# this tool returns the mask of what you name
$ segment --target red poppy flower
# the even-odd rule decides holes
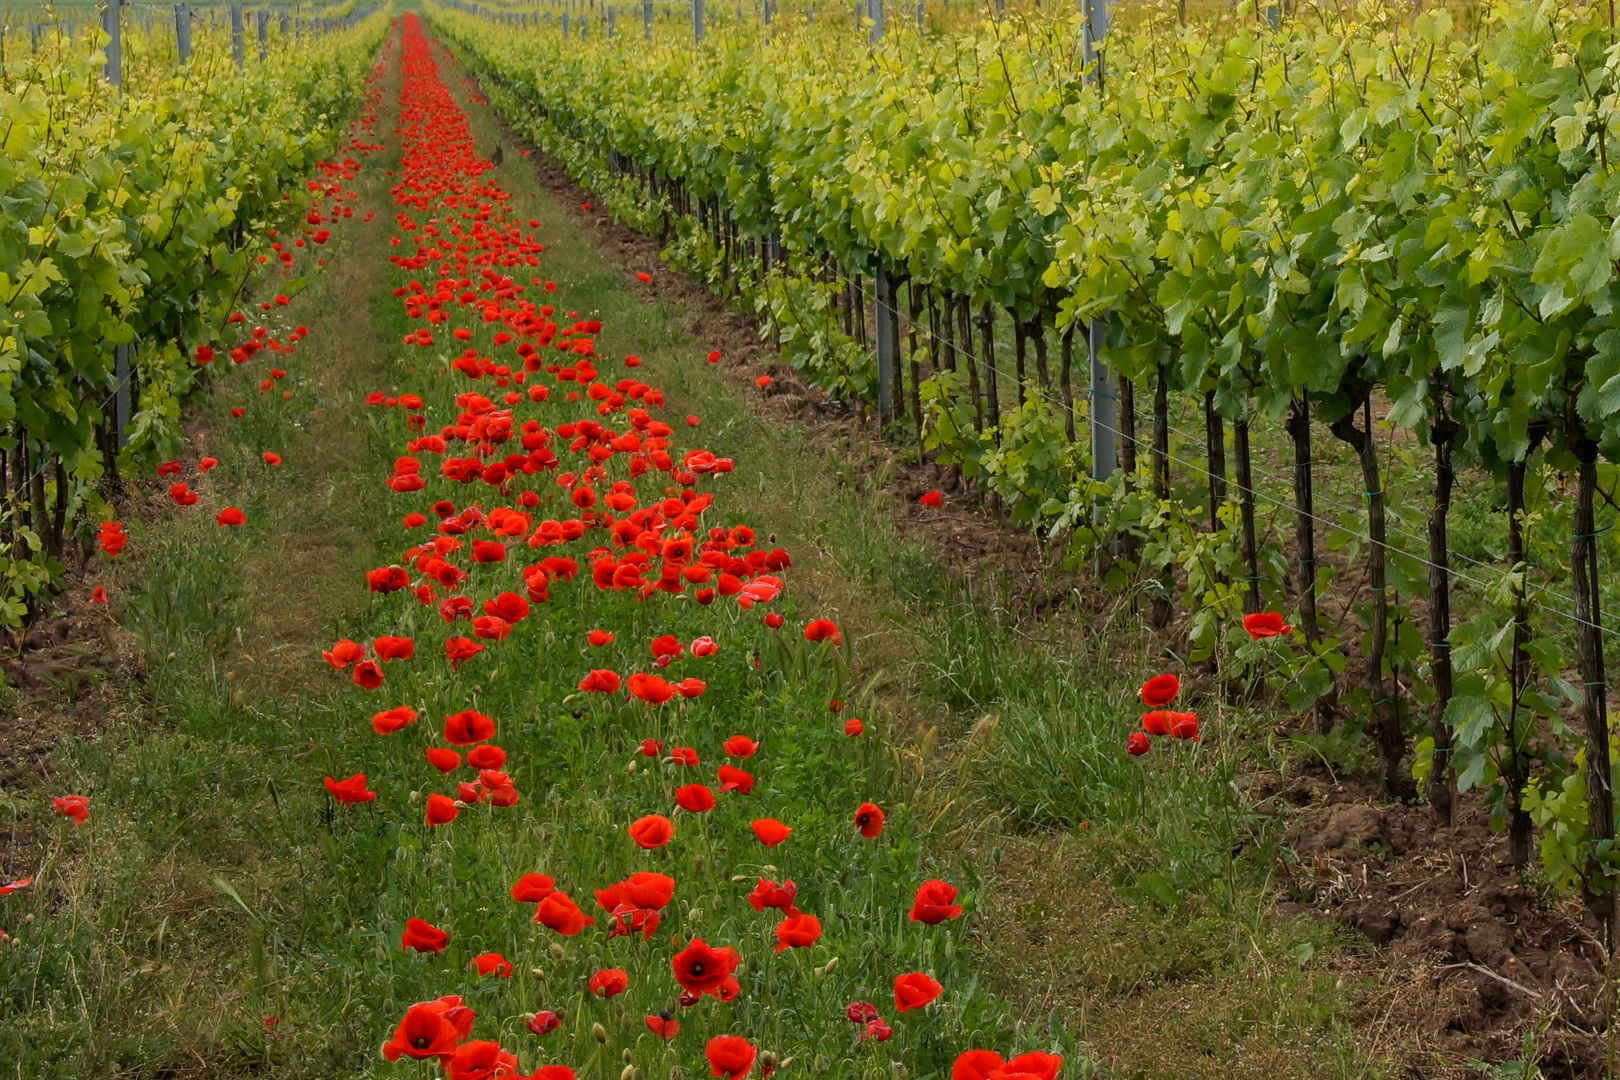
[[[376,791],[366,791],[366,779],[364,773],[356,773],[342,782],[335,781],[329,776],[324,779],[325,788],[334,800],[348,804],[369,802],[377,797]]]
[[[676,803],[683,809],[693,813],[702,813],[713,809],[715,805],[715,796],[707,786],[702,784],[689,784],[678,788],[676,792]]]
[[[541,901],[533,920],[566,937],[575,936],[587,926],[594,924],[595,918],[585,915],[564,892],[554,891]]]
[[[865,1024],[878,1018],[879,1014],[872,1004],[862,1001],[850,1002],[846,1007],[845,1015],[852,1023]]]
[[[911,921],[932,925],[937,925],[946,920],[959,918],[963,909],[954,903],[957,892],[955,887],[941,880],[933,879],[919,885],[909,917]]]
[[[680,1023],[666,1015],[647,1015],[644,1020],[649,1031],[667,1042],[672,1039],[680,1032]]]
[[[602,669],[596,669],[587,674],[579,683],[579,688],[582,692],[613,694],[619,690],[621,685],[620,676],[614,671]]]
[[[558,1029],[561,1025],[561,1019],[554,1011],[544,1010],[535,1013],[527,1022],[526,1026],[535,1035],[542,1036]]]
[[[911,973],[895,977],[894,983],[894,995],[896,1011],[903,1012],[921,1008],[938,998],[942,992],[942,986],[928,975],[921,973]]]
[[[373,593],[386,594],[409,587],[410,581],[408,573],[402,567],[388,566],[367,571],[368,590]]]
[[[589,632],[587,636],[589,644],[593,647],[600,647],[614,642],[614,635],[612,632],[599,629],[594,629]]]
[[[399,730],[416,719],[416,711],[408,706],[400,706],[375,713],[372,718],[372,726],[377,735],[387,735]]]
[[[498,1077],[516,1076],[516,1060],[514,1056],[502,1051],[498,1042],[487,1040],[473,1040],[461,1044],[446,1064],[446,1080],[494,1080]]]
[[[196,505],[199,497],[196,493],[190,490],[187,483],[181,482],[170,486],[169,496],[177,505],[184,506]]]
[[[785,621],[782,615],[775,612],[770,612],[765,615],[764,621],[769,629],[777,629],[781,627]]]
[[[379,636],[373,639],[373,651],[379,660],[410,659],[414,653],[414,641],[408,637]]]
[[[553,879],[547,875],[531,872],[521,876],[511,887],[510,894],[513,900],[523,903],[539,903],[555,891]]]
[[[778,925],[775,932],[777,943],[775,951],[780,954],[790,948],[809,948],[820,938],[822,932],[820,922],[815,916],[806,914],[790,915]]]
[[[468,746],[494,737],[496,728],[493,719],[473,710],[465,710],[444,718],[444,738],[454,746]]]
[[[244,525],[246,520],[244,512],[238,508],[232,507],[227,507],[216,516],[216,524],[222,527],[235,527]]]
[[[691,699],[700,696],[706,689],[706,682],[691,676],[674,685],[674,689],[684,698]]]
[[[925,507],[934,508],[939,508],[942,503],[942,496],[940,490],[933,490],[925,493],[919,497],[919,503]]]
[[[1173,674],[1167,673],[1154,676],[1145,682],[1140,690],[1141,700],[1151,708],[1159,708],[1169,704],[1178,694],[1180,688],[1179,679]]]
[[[773,847],[785,840],[793,830],[777,819],[765,818],[752,821],[751,827],[758,840],[767,847]]]
[[[863,722],[859,719],[855,718],[848,718],[844,724],[843,729],[845,735],[852,738],[860,736],[864,730]]]
[[[382,1048],[384,1059],[393,1062],[404,1056],[419,1060],[434,1057],[446,1061],[454,1054],[459,1040],[469,1034],[474,1017],[472,1010],[462,1007],[460,997],[448,996],[434,1001],[418,1003],[410,1007],[393,1036]]]
[[[335,644],[331,650],[323,650],[322,655],[326,662],[336,670],[344,670],[349,664],[364,659],[365,655],[363,647],[349,639],[342,639]]]
[[[1168,715],[1170,719],[1169,734],[1174,738],[1198,741],[1198,721],[1196,715],[1190,712],[1173,712]]]
[[[530,610],[529,602],[514,592],[503,592],[483,604],[486,615],[497,618],[509,624],[513,624],[525,618]]]
[[[470,557],[473,562],[489,564],[505,561],[506,549],[502,543],[494,541],[475,540],[472,544]]]
[[[694,748],[688,747],[678,747],[671,751],[671,760],[673,764],[681,766],[697,766],[700,760]]]
[[[750,774],[743,770],[729,765],[720,765],[717,771],[722,794],[734,790],[745,795],[750,793],[754,784],[754,777]]]
[[[973,1049],[963,1053],[956,1058],[952,1070],[952,1080],[986,1080],[1004,1064],[1000,1055],[992,1051],[981,1049]]]
[[[724,1077],[728,1080],[739,1080],[751,1071],[757,1053],[756,1048],[739,1036],[723,1035],[712,1038],[706,1045],[705,1054],[711,1068],[711,1077]]]
[[[592,995],[605,999],[611,998],[625,991],[629,982],[627,973],[620,969],[604,969],[593,973],[588,982],[588,990]]]
[[[860,833],[864,838],[871,839],[877,837],[882,831],[884,824],[885,816],[882,810],[874,804],[869,802],[860,804],[854,819],[855,824]]]
[[[880,1042],[887,1041],[892,1035],[892,1028],[879,1018],[875,1018],[866,1024],[858,1040],[863,1043],[870,1040]]]
[[[758,750],[759,744],[745,735],[734,735],[725,740],[723,747],[728,756],[746,758],[751,756]]]
[[[458,669],[460,665],[485,650],[485,646],[463,637],[453,637],[446,640],[446,655],[453,669]]]
[[[401,939],[401,949],[437,954],[445,948],[449,939],[449,934],[416,917],[412,917],[407,920]]]
[[[91,597],[91,602],[97,604],[108,604],[108,599],[102,586],[96,586],[93,591]]]
[[[823,618],[818,618],[807,624],[804,631],[804,640],[813,643],[828,641],[835,645],[841,642],[841,636],[838,627],[830,620]]]
[[[975,1049],[958,1056],[951,1071],[952,1080],[1034,1080],[1055,1080],[1063,1061],[1062,1056],[1037,1052],[1027,1053],[1005,1062],[993,1051]]]
[[[739,956],[730,947],[712,948],[699,939],[692,939],[687,948],[676,954],[672,960],[672,968],[677,982],[685,989],[699,995],[718,995],[728,981],[735,982],[731,975],[739,963]]]
[[[1127,753],[1132,756],[1139,756],[1148,753],[1151,748],[1151,743],[1149,737],[1145,732],[1137,731],[1130,734],[1127,739],[1126,745]]]
[[[512,966],[500,953],[492,952],[486,952],[474,957],[469,965],[476,970],[480,977],[486,977],[492,974],[498,975],[503,978],[511,978]]]
[[[489,770],[500,769],[506,761],[506,753],[501,747],[491,744],[474,747],[468,752],[467,759],[468,765],[479,770]]]
[[[89,797],[80,795],[67,795],[53,798],[52,805],[53,809],[60,814],[73,820],[76,828],[87,822]]]
[[[27,887],[32,883],[32,877],[23,877],[4,883],[0,883],[0,897],[6,896],[14,892]]]
[[[265,463],[274,467],[278,467],[282,462],[281,456],[275,452],[267,451],[262,454],[262,459]]]
[[[756,886],[746,899],[755,910],[761,912],[767,908],[780,909],[790,913],[794,911],[793,906],[797,890],[796,884],[790,880],[785,881],[779,886],[774,882],[765,878],[760,878]]]
[[[711,637],[702,636],[693,640],[689,647],[689,651],[694,658],[705,658],[715,656],[718,652],[718,647]]]
[[[1063,1060],[1060,1055],[1037,1052],[1029,1052],[1008,1060],[1001,1068],[1002,1074],[1010,1080],[1027,1077],[1033,1080],[1054,1080],[1061,1068]]]
[[[1253,640],[1274,637],[1288,634],[1292,629],[1290,625],[1284,623],[1280,614],[1273,612],[1265,612],[1245,615],[1242,620],[1242,626]]]
[[[430,826],[436,826],[452,822],[457,816],[459,811],[453,800],[439,793],[433,793],[428,796],[425,811],[426,824]]]
[[[625,685],[631,695],[649,705],[661,705],[672,699],[677,693],[676,687],[657,676],[640,673],[631,674]]]
[[[431,747],[426,749],[425,754],[430,764],[442,774],[448,774],[461,765],[461,757],[458,752],[447,748]]]
[[[649,850],[661,847],[668,843],[674,833],[673,823],[666,817],[656,814],[642,817],[631,824],[628,828],[629,835],[638,846]]]
[[[365,690],[374,690],[381,686],[384,677],[380,665],[374,660],[367,659],[359,662],[354,666],[352,678],[355,684]]]
[[[657,757],[662,751],[664,744],[660,741],[649,737],[643,740],[641,744],[641,752],[644,757],[653,758]]]

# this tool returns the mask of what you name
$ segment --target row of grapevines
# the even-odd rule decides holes
[[[175,66],[172,54],[132,26],[125,30],[122,90],[103,78],[105,34],[87,48],[84,38],[46,36],[36,51],[9,49],[0,90],[0,386],[0,486],[8,503],[0,520],[0,620],[14,627],[25,614],[29,599],[58,573],[69,536],[87,544],[102,514],[101,478],[175,450],[181,406],[234,311],[251,293],[253,272],[267,260],[278,226],[316,233],[323,189],[304,185],[341,136],[344,120],[358,104],[370,58],[387,28],[387,14],[376,13],[335,34],[279,40],[263,61],[234,66],[228,28],[196,23],[190,63]],[[125,421],[123,450],[114,426],[118,346],[125,346],[133,407]],[[303,281],[293,273],[270,291],[294,291]]]
[[[495,102],[621,213],[751,295],[806,372],[844,396],[874,396],[870,355],[821,323],[846,275],[909,283],[911,320],[930,312],[910,376],[924,445],[985,480],[1039,526],[1074,528],[1078,545],[1108,545],[1154,590],[1163,613],[1181,587],[1196,658],[1221,656],[1238,673],[1270,670],[1296,706],[1336,703],[1374,738],[1391,793],[1412,794],[1414,776],[1443,815],[1458,788],[1484,787],[1523,860],[1539,813],[1548,865],[1573,866],[1591,893],[1603,891],[1613,819],[1598,560],[1597,494],[1620,442],[1620,326],[1615,325],[1618,187],[1608,161],[1617,65],[1605,10],[1503,2],[1468,13],[1468,26],[1402,6],[1298,7],[1278,31],[1251,17],[1203,27],[1150,18],[1108,39],[1102,73],[1083,64],[1079,17],[1024,13],[944,37],[895,32],[875,46],[808,18],[710,36],[698,49],[677,31],[565,39],[553,30],[514,33],[456,9],[434,8],[432,19],[482,76]],[[1336,688],[1349,646],[1316,608],[1329,573],[1319,564],[1313,446],[1323,427],[1352,454],[1360,479],[1360,686]],[[1125,469],[1099,484],[1074,437],[1072,355],[1076,328],[1093,327],[1118,378]],[[1454,627],[1448,510],[1460,469],[1500,485],[1506,546]],[[1262,544],[1252,436],[1284,431],[1291,456],[1292,559]],[[1193,529],[1172,484],[1174,419],[1183,400],[1204,414],[1212,532]],[[1433,488],[1421,512],[1393,503],[1379,425],[1411,432],[1432,461]],[[1244,639],[1241,617],[1295,602],[1294,647]],[[1567,754],[1564,707],[1579,713],[1585,777]],[[993,336],[1011,325],[1019,366],[1009,379]],[[1580,779],[1587,796],[1557,805],[1542,794]],[[1150,400],[1151,436],[1136,437],[1136,394]],[[1063,342],[1055,381],[1045,352],[1049,334]],[[1237,480],[1228,497],[1224,453],[1230,445]],[[1025,341],[1035,342],[1035,372],[1024,370]]]

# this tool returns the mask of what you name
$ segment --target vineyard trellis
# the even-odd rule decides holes
[[[86,550],[104,514],[105,486],[124,470],[170,456],[179,442],[179,404],[200,384],[214,345],[237,334],[227,316],[244,299],[251,272],[272,256],[282,258],[286,290],[297,291],[314,260],[293,263],[291,246],[274,240],[278,227],[319,218],[324,187],[304,188],[304,179],[339,137],[329,122],[359,100],[368,59],[387,27],[387,15],[349,3],[313,19],[257,18],[258,56],[247,64],[221,19],[179,3],[157,22],[117,5],[104,8],[100,29],[67,19],[6,26],[0,38],[6,164],[0,172],[7,226],[0,234],[0,385],[0,487],[5,505],[0,524],[0,622],[16,628],[55,581],[75,540]],[[229,5],[239,28],[242,5]]]

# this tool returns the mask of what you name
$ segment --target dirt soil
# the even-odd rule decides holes
[[[1279,915],[1330,921],[1364,938],[1371,948],[1343,959],[1344,974],[1369,982],[1355,1019],[1372,1048],[1404,1062],[1410,1076],[1428,1078],[1478,1076],[1467,1062],[1504,1062],[1522,1057],[1524,1034],[1535,1030],[1543,1077],[1604,1076],[1605,1049],[1601,930],[1579,901],[1533,887],[1510,863],[1507,838],[1490,833],[1487,808],[1476,792],[1459,799],[1455,826],[1438,826],[1429,807],[1394,804],[1378,799],[1374,782],[1337,782],[1321,772],[1285,778],[1270,773],[1253,778],[1249,792],[1261,812],[1282,818],[1286,848],[1278,863]]]
[[[0,675],[4,684],[0,706],[0,805],[26,795],[63,794],[49,789],[56,774],[56,751],[75,742],[122,737],[149,712],[141,690],[144,677],[135,638],[119,626],[106,605],[91,600],[103,557],[97,553],[87,571],[74,572],[58,595],[0,649]],[[0,880],[26,875],[39,869],[45,831],[20,823],[16,814],[0,814]]]

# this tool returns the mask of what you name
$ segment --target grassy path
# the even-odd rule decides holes
[[[785,597],[743,612],[732,598],[643,600],[589,582],[591,548],[608,547],[604,530],[555,550],[512,545],[506,562],[480,565],[444,552],[468,577],[459,591],[481,606],[501,592],[526,593],[518,569],[560,552],[581,574],[452,671],[442,649],[447,635],[474,637],[407,592],[372,596],[364,571],[397,562],[429,533],[399,520],[437,500],[523,508],[513,497],[532,490],[533,518],[580,516],[544,471],[502,491],[438,476],[438,457],[419,451],[427,490],[396,496],[382,484],[411,437],[402,410],[362,407],[368,392],[423,396],[428,433],[455,422],[469,390],[500,398],[489,381],[439,373],[452,327],[468,327],[470,344],[506,364],[512,347],[495,346],[490,327],[454,304],[433,349],[401,345],[422,324],[391,294],[414,276],[395,269],[397,36],[382,64],[378,132],[387,149],[368,160],[328,275],[288,310],[312,335],[300,354],[286,361],[291,399],[258,393],[247,371],[223,381],[199,418],[188,476],[200,455],[222,465],[196,483],[204,501],[181,513],[149,499],[135,533],[136,563],[107,584],[145,655],[155,728],[127,741],[86,746],[56,786],[92,793],[92,820],[85,828],[35,822],[50,846],[37,894],[11,897],[6,920],[36,915],[0,956],[0,1076],[419,1075],[376,1054],[412,1003],[457,994],[477,1016],[472,1036],[515,1051],[525,1074],[541,1063],[609,1077],[627,1064],[645,1075],[705,1076],[707,1040],[735,1033],[784,1064],[782,1075],[947,1076],[955,1056],[975,1045],[1003,1053],[1051,1049],[1067,1056],[1066,1077],[1092,1054],[1120,1076],[1362,1076],[1333,974],[1295,959],[1320,931],[1274,927],[1263,894],[1263,846],[1233,862],[1249,834],[1225,787],[1238,752],[1216,744],[1206,759],[1157,762],[1146,779],[1117,750],[1131,690],[1066,633],[1034,645],[985,613],[994,585],[950,582],[797,437],[753,413],[679,310],[638,303],[622,268],[606,262],[508,146],[505,162],[480,179],[510,193],[513,219],[545,243],[534,299],[604,325],[592,336],[605,385],[631,375],[661,388],[680,449],[706,447],[738,465],[693,487],[716,498],[699,536],[712,526],[753,528],[758,550],[787,549]],[[422,819],[429,794],[456,795],[467,768],[442,779],[423,759],[443,746],[443,717],[471,709],[494,720],[516,806],[464,805],[453,824]],[[734,1000],[682,1005],[671,958],[697,937],[741,956]],[[647,872],[675,883],[652,940],[606,933],[612,917],[593,892]],[[367,645],[380,634],[415,640],[415,656],[384,663],[382,688],[362,691],[317,658],[342,637]],[[590,669],[703,679],[703,694],[656,707],[576,685]],[[535,923],[509,891],[523,873],[544,873],[593,918],[576,936]],[[822,935],[808,946],[775,951],[781,914],[746,899],[760,878],[794,882]],[[965,916],[933,927],[908,918],[916,887],[932,877],[954,882]],[[714,810],[675,809],[689,783],[720,787],[716,766],[741,767],[756,780],[750,793],[717,792]],[[552,401],[513,407],[551,431],[586,414],[548,377]],[[649,642],[669,633],[687,649],[699,636],[717,642],[718,654],[653,668]],[[497,143],[492,115],[470,101],[447,55],[442,72],[469,115],[474,149]],[[939,1001],[897,1012],[893,980],[924,972],[943,986]],[[675,821],[675,840],[645,852],[624,834],[630,822],[650,813]],[[333,803],[320,782],[362,771],[377,800],[351,807]],[[400,932],[418,917],[450,935],[438,954],[402,950]],[[846,1006],[866,1000],[894,1034],[886,1043],[845,1018]],[[631,485],[638,508],[681,488],[655,469]],[[854,828],[857,807],[873,799],[889,813],[883,834],[865,839]],[[416,709],[416,723],[382,738],[371,713],[394,705]],[[813,617],[840,625],[843,647],[807,644],[798,631]],[[779,847],[765,848],[750,821],[779,818],[795,830]],[[596,998],[590,977],[621,970],[629,989]],[[218,529],[212,516],[228,502],[248,513],[243,529]],[[512,975],[479,977],[469,962],[499,952]],[[728,759],[723,741],[737,734],[759,742],[751,758]],[[683,1030],[667,1043],[646,1026],[669,1012]],[[547,1009],[558,1028],[540,1036],[525,1018]],[[619,453],[596,491],[628,478]],[[852,740],[842,725],[852,715],[868,723]],[[780,611],[779,632],[763,626],[764,610]],[[663,742],[663,755],[647,758],[643,739]],[[700,764],[667,761],[691,746]]]

